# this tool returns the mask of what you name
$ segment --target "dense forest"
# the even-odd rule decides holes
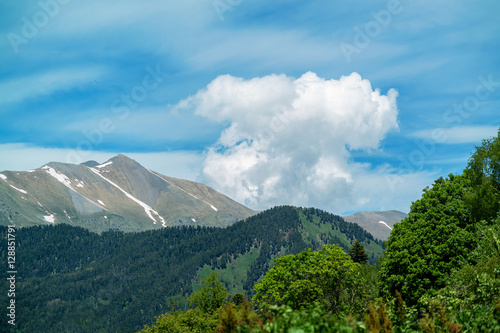
[[[367,249],[369,261],[374,264],[383,251],[382,243],[356,224],[346,222],[340,217],[317,209],[283,206],[270,209],[226,228],[190,227],[179,227],[136,233],[127,233],[112,231],[96,234],[85,229],[64,224],[21,228],[16,231],[17,290],[16,305],[16,329],[20,332],[133,332],[154,321],[154,317],[174,309],[185,309],[190,306],[187,300],[193,291],[199,288],[200,280],[212,272],[220,273],[224,283],[232,292],[254,296],[253,286],[271,268],[274,259],[287,254],[297,254],[306,249],[319,250],[324,244],[336,244],[345,251],[356,239]],[[7,228],[1,227],[0,232],[0,248],[7,248],[6,240]],[[2,293],[0,303],[7,304],[6,294]],[[2,262],[6,262],[6,253],[1,251]],[[2,318],[1,326],[6,327],[6,318]]]

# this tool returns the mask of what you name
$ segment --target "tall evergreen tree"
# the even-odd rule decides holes
[[[358,263],[365,264],[368,260],[368,254],[361,243],[360,243],[358,239],[356,239],[352,246],[349,250],[348,253],[353,261]]]

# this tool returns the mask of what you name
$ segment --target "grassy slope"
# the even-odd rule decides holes
[[[331,223],[323,221],[319,216],[311,216],[309,219],[300,208],[296,208],[300,219],[300,233],[305,244],[311,249],[318,250],[325,244],[337,244],[345,249],[349,249],[354,239],[343,233]],[[213,271],[218,273],[232,295],[236,293],[246,293],[243,286],[246,280],[249,269],[259,256],[260,248],[252,247],[251,250],[242,255],[232,259],[225,269],[216,268],[206,265],[202,268],[198,270],[197,279],[192,281],[192,285],[193,291],[197,291],[200,287],[200,281]],[[373,241],[364,241],[362,243],[370,258],[373,255],[375,259],[379,258],[383,253],[383,249],[380,245]],[[289,253],[290,247],[282,247],[281,254]],[[271,267],[275,258],[280,256],[275,254],[269,261],[268,265]]]
[[[245,293],[243,286],[247,278],[247,273],[252,263],[254,263],[259,255],[259,249],[253,246],[252,249],[245,254],[232,259],[225,269],[217,269],[219,268],[212,269],[212,267],[208,265],[203,266],[203,268],[199,270],[198,275],[199,280],[193,281],[192,285],[193,291],[198,291],[200,287],[200,281],[207,276],[213,271],[217,272],[225,283],[231,295],[238,293]]]

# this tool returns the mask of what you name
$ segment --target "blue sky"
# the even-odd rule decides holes
[[[251,207],[259,210],[278,204],[312,205],[339,214],[363,210],[399,209],[407,212],[412,201],[419,199],[422,189],[438,177],[461,172],[473,150],[483,139],[495,135],[500,125],[500,30],[498,1],[459,0],[455,1],[351,1],[306,1],[192,0],[180,2],[152,1],[96,1],[44,0],[40,1],[5,1],[0,4],[0,170],[28,170],[52,161],[79,163],[91,159],[102,161],[123,152],[148,167],[171,176],[203,182]]]

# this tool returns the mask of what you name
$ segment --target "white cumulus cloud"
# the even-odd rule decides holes
[[[351,150],[376,150],[388,132],[398,129],[396,100],[397,92],[391,88],[385,96],[378,90],[372,88],[371,83],[355,72],[337,80],[320,78],[314,73],[308,72],[296,79],[283,75],[271,75],[247,80],[229,75],[219,76],[205,88],[179,103],[176,109],[191,109],[207,119],[227,125],[217,142],[206,151],[203,169],[203,176],[206,182],[240,202],[258,210],[279,204],[291,204],[305,206],[313,206],[338,212],[349,210],[350,206],[367,204],[372,198],[360,198],[358,181],[365,181],[369,166],[354,162],[351,157]]]

